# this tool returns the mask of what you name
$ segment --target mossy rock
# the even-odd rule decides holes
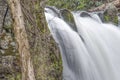
[[[61,9],[63,10],[60,10],[61,17],[73,30],[77,32],[77,27],[76,27],[74,18],[71,12],[72,11],[70,11],[66,9]]]
[[[118,24],[118,17],[119,16],[115,15],[112,16],[108,14],[104,14],[104,21],[107,22],[111,22],[116,25]]]
[[[104,21],[107,22],[111,22],[115,24],[116,26],[118,23],[118,16],[117,15],[118,11],[116,7],[112,4],[109,4],[106,9],[104,13]]]

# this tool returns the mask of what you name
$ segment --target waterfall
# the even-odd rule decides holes
[[[76,30],[75,30],[61,17],[57,15],[60,15],[60,10],[59,12],[58,10],[59,14],[53,11],[55,10],[49,9],[51,8],[46,8],[45,11],[46,21],[47,19],[49,30],[50,28],[51,33],[53,36],[60,49],[62,58],[63,66],[63,80],[120,80],[120,32],[119,28],[114,25],[110,24],[106,24],[101,21],[97,14],[92,13],[82,12],[71,12],[72,16],[73,14],[75,24],[74,27],[78,29]]]

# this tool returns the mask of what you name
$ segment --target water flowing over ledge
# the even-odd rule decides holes
[[[45,14],[47,22],[48,22],[48,26],[55,40],[58,44],[61,51],[63,66],[63,80],[120,80],[120,75],[119,77],[120,71],[120,31],[118,27],[111,24],[106,24],[102,22],[97,13],[88,13],[84,11],[79,12],[71,12],[67,10],[59,10],[52,8],[46,8],[45,10]]]

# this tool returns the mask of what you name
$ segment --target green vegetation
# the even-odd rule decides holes
[[[86,0],[49,0],[48,3],[48,5],[52,6],[56,6],[58,8],[66,8],[72,10],[86,10],[91,8],[94,7],[101,5],[103,3],[102,0],[100,1]]]
[[[18,73],[14,75],[7,75],[7,79],[10,80],[21,80],[21,74]]]
[[[116,16],[115,15],[113,19],[113,17],[108,15],[104,15],[104,18],[105,22],[113,22],[116,26],[118,23],[118,17]]]
[[[118,19],[117,15],[118,11],[116,7],[115,6],[111,4],[111,6],[110,4],[104,13],[104,18],[105,22],[111,22],[115,24],[116,26],[118,23]]]
[[[104,0],[48,0],[48,1],[47,5],[52,6],[54,6],[58,8],[58,9],[62,9],[65,8],[69,10],[86,10],[97,7],[98,6],[103,5],[101,4],[108,2],[106,0],[102,1]],[[114,14],[117,14],[116,11],[113,10],[115,10],[113,5],[110,5],[110,9],[113,11],[109,12],[105,13],[107,12],[104,13],[104,18],[105,22],[113,22],[116,26],[118,23],[118,19],[116,15]],[[109,13],[114,13],[111,15],[109,15]],[[68,17],[70,16],[68,15],[64,15]],[[109,11],[109,8],[108,9]],[[66,20],[66,17],[65,18]]]

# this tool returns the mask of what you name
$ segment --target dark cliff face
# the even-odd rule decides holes
[[[0,0],[0,32],[2,32],[1,29],[3,28],[7,30],[10,29],[7,27],[11,25],[11,21],[10,17],[11,17],[9,10],[8,11],[6,15],[6,10],[8,6],[7,5],[6,0]],[[4,22],[4,27],[3,24],[3,20]],[[5,19],[4,20],[4,18],[5,18]]]

